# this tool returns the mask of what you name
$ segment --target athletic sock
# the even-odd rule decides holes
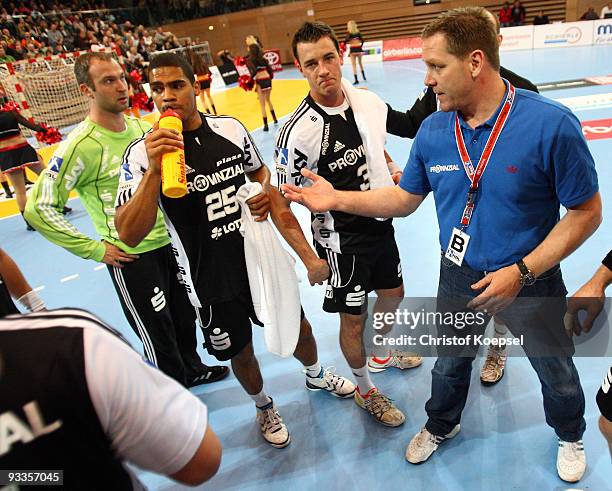
[[[215,115],[217,115],[217,111],[215,106],[216,105],[212,104],[212,108]]]
[[[259,393],[254,395],[250,394],[249,395],[256,405],[256,407],[261,409],[272,402],[271,398],[266,394],[263,388],[262,389]]]
[[[360,394],[363,395],[367,394],[371,389],[375,388],[368,371],[367,364],[362,367],[358,369],[352,369],[352,372],[355,378],[357,388]]]
[[[264,127],[263,126],[263,131],[269,131],[268,123],[268,119],[267,117],[263,117]]]
[[[274,110],[270,110],[270,112],[272,116],[274,123],[278,123]]]
[[[315,364],[308,366],[303,366],[305,367],[307,376],[313,378],[320,378],[322,375],[322,370],[321,365],[319,361],[318,360]]]
[[[354,80],[354,85],[358,84],[359,83],[357,75],[355,73],[354,77],[355,81]]]
[[[361,72],[363,80],[365,81],[366,79],[365,72],[362,70]]]

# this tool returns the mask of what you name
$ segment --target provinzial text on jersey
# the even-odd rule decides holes
[[[187,185],[188,192],[199,191],[206,191],[209,187],[234,178],[239,175],[244,174],[243,164],[238,164],[231,167],[226,168],[207,175],[198,174],[194,177],[192,182],[188,182]]]

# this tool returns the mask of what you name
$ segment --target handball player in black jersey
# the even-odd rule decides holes
[[[355,398],[357,404],[372,414],[378,422],[388,426],[399,426],[406,420],[401,411],[395,407],[391,400],[376,389],[369,376],[362,337],[367,315],[367,294],[375,289],[378,296],[399,301],[404,293],[400,261],[391,220],[380,220],[333,212],[312,215],[312,228],[315,247],[319,257],[327,262],[331,271],[323,305],[324,311],[340,314],[340,346],[357,382]],[[295,33],[292,44],[293,53],[300,70],[309,83],[310,92],[279,132],[276,139],[275,164],[278,187],[284,184],[309,185],[299,172],[306,167],[329,180],[336,189],[365,191],[370,187],[365,147],[356,124],[355,116],[342,89],[341,61],[336,37],[330,27],[324,24],[307,22]],[[283,236],[304,261],[302,251],[308,247],[302,231],[294,225],[289,230],[279,227]],[[421,364],[420,356],[390,355],[381,365],[383,370],[394,359],[406,369]],[[289,210],[289,202],[277,193],[271,192],[274,208]],[[370,132],[385,132],[385,128],[371,126]]]
[[[179,55],[165,54],[155,57],[150,66],[150,81],[153,100],[160,111],[173,109],[183,121],[183,135],[156,126],[144,139],[134,141],[126,153],[118,191],[116,224],[120,237],[128,244],[137,244],[152,227],[157,207],[161,206],[183,280],[193,305],[197,307],[207,350],[219,360],[230,360],[236,377],[255,403],[263,437],[274,447],[281,448],[289,444],[290,436],[271,399],[264,390],[262,376],[253,350],[251,322],[259,324],[253,308],[245,260],[243,236],[239,233],[241,214],[235,193],[246,182],[245,177],[261,183],[264,191],[247,202],[257,221],[267,220],[269,208],[268,190],[270,174],[247,130],[235,118],[209,116],[198,112],[196,106],[199,84],[195,80],[191,66]],[[340,397],[351,397],[355,388],[350,381],[321,368],[317,358],[316,345],[308,321],[303,317],[298,344],[294,354],[307,368],[307,389],[324,390]],[[168,198],[161,193],[160,159],[163,154],[178,148],[184,148],[188,194],[181,198]]]

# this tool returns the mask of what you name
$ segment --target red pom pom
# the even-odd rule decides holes
[[[137,83],[140,83],[142,79],[142,76],[138,70],[134,69],[129,74],[132,79]]]
[[[145,92],[140,92],[130,97],[131,106],[135,108],[145,110],[151,112],[153,111],[153,102],[149,98]]]
[[[36,139],[40,142],[49,145],[56,143],[62,140],[62,136],[60,132],[55,128],[50,126],[45,123],[41,123],[40,126],[44,128],[44,131],[35,133]]]
[[[145,93],[138,93],[131,96],[130,99],[131,107],[139,109],[143,109],[143,105],[147,102],[148,99]]]
[[[252,90],[255,84],[255,82],[253,78],[248,75],[241,75],[238,79],[238,84],[243,90],[248,91]]]
[[[20,114],[21,108],[16,102],[10,101],[6,103],[0,108],[0,111],[4,112],[15,111]]]

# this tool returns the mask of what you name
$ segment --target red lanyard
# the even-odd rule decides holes
[[[508,82],[509,87],[507,96],[502,108],[497,118],[479,161],[475,171],[466,148],[459,121],[459,116],[456,114],[455,125],[455,135],[458,151],[466,173],[470,181],[470,188],[468,192],[467,201],[461,220],[461,228],[464,229],[469,225],[475,206],[475,199],[479,182],[486,169],[493,151],[507,120],[514,101],[515,93],[515,89],[513,85]]]

